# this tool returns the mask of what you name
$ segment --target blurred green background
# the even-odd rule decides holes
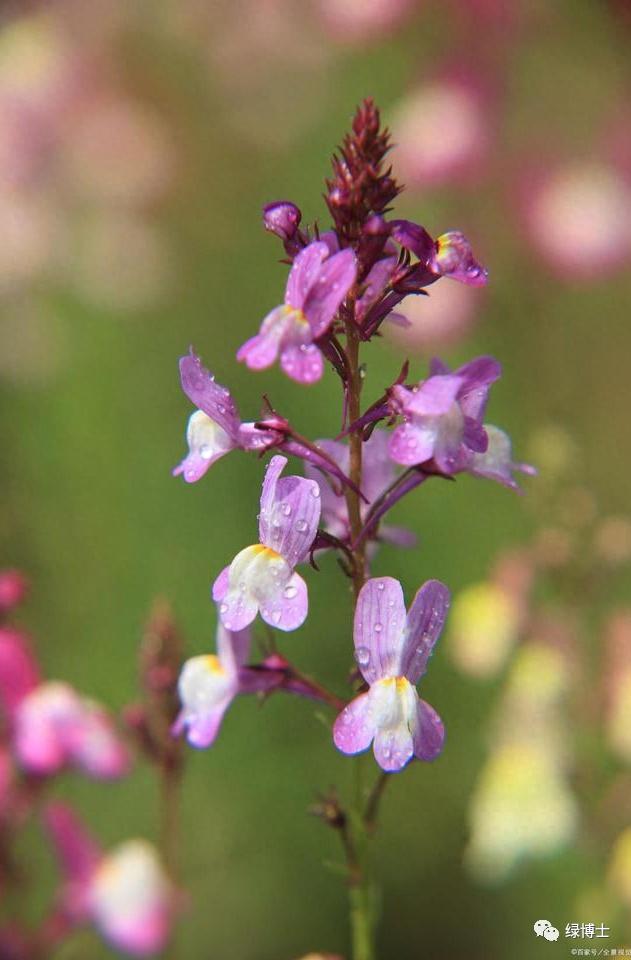
[[[463,58],[494,75],[497,126],[486,173],[473,186],[456,182],[408,192],[396,208],[436,234],[455,226],[469,234],[492,276],[474,330],[443,353],[451,364],[488,351],[502,360],[505,375],[493,392],[489,418],[511,432],[517,459],[527,459],[529,438],[541,423],[562,423],[583,451],[580,478],[607,514],[628,508],[630,379],[629,275],[599,276],[589,283],[558,282],[528,248],[515,208],[519,174],[532,158],[597,154],[605,117],[628,98],[629,34],[621,10],[596,0],[514,4],[518,24],[490,24],[465,4],[417,4],[403,23],[356,43],[334,33],[310,3],[174,3],[97,4],[91,18],[79,4],[14,5],[0,33],[0,63],[29,72],[11,59],[14,27],[50,21],[64,36],[63,60],[76,53],[99,74],[84,96],[127,98],[160,122],[159,134],[139,163],[138,185],[108,186],[109,164],[132,164],[122,146],[103,159],[106,187],[96,199],[80,180],[90,149],[62,168],[69,135],[64,118],[55,123],[55,144],[34,177],[46,203],[52,240],[45,261],[3,281],[0,326],[3,470],[2,559],[32,577],[32,597],[19,619],[34,635],[46,672],[119,709],[137,695],[137,650],[144,621],[157,594],[171,600],[190,655],[212,649],[216,622],[208,587],[222,564],[254,538],[262,464],[237,452],[219,462],[201,482],[190,487],[169,474],[184,452],[184,429],[190,406],[178,387],[177,359],[192,344],[220,381],[230,386],[246,419],[256,416],[262,391],[308,435],[334,436],[339,424],[339,388],[332,373],[309,390],[289,383],[276,369],[256,376],[235,363],[234,352],[281,296],[285,273],[278,245],[261,227],[260,208],[268,200],[289,197],[301,206],[305,221],[327,222],[321,191],[331,153],[361,97],[374,95],[388,123],[406,92],[444,61]],[[306,812],[318,790],[350,787],[352,764],[337,754],[314,707],[280,695],[261,707],[251,698],[236,702],[212,751],[188,752],[182,815],[182,878],[191,898],[176,936],[177,956],[225,960],[290,960],[315,949],[347,953],[346,904],[342,881],[321,864],[339,859],[336,837]],[[598,919],[573,915],[580,874],[595,869],[576,848],[521,870],[500,887],[478,887],[462,870],[468,799],[486,751],[486,722],[502,681],[477,684],[457,672],[439,648],[422,689],[446,721],[449,745],[435,765],[415,764],[389,788],[374,856],[383,888],[382,958],[529,958],[575,945],[533,940],[535,918]],[[485,576],[498,549],[527,541],[538,521],[528,501],[492,484],[464,477],[454,484],[429,484],[396,511],[395,520],[418,533],[419,548],[411,552],[382,546],[372,570],[401,578],[408,597],[427,576],[444,579],[454,591]],[[320,574],[308,573],[312,611],[303,630],[280,640],[282,650],[341,694],[350,657],[351,598],[332,557],[323,557]],[[75,801],[106,845],[136,833],[156,837],[158,814],[154,775],[142,765],[128,782],[105,787],[68,776],[59,792]],[[376,398],[401,366],[402,351],[377,341],[367,348],[366,400]],[[79,934],[59,951],[59,958],[100,958],[111,953],[89,932]],[[143,170],[151,168],[152,149],[170,156],[153,194],[143,195]],[[100,247],[92,232],[114,216],[119,228]],[[624,599],[629,580],[613,587],[608,602]],[[412,370],[420,378],[426,361],[418,351]],[[24,192],[20,177],[1,192]],[[623,945],[622,929],[606,945]],[[32,838],[29,856],[41,857]]]

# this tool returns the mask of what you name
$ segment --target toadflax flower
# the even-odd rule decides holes
[[[216,578],[212,591],[213,599],[218,603],[220,619],[227,630],[240,631],[250,624],[259,612],[266,623],[285,631],[295,630],[305,621],[308,608],[307,586],[294,567],[306,560],[315,537],[321,513],[320,487],[316,481],[295,476],[279,478],[288,461],[285,457],[274,456],[267,467],[260,502],[259,529],[260,543],[244,548]]]
[[[239,671],[248,658],[251,638],[249,628],[234,632],[228,631],[220,621],[217,630],[217,654],[195,656],[184,663],[178,682],[178,691],[182,707],[173,728],[175,736],[185,732],[189,743],[195,747],[202,748],[210,746],[217,736],[225,713],[235,697],[240,691]]]
[[[129,755],[115,730],[111,717],[100,705],[80,696],[67,683],[51,681],[42,683],[29,692],[19,704],[13,718],[13,745],[17,761],[24,770],[37,775],[53,775],[68,766],[73,766],[98,779],[118,778],[126,774],[129,768]]]
[[[216,382],[213,374],[202,365],[200,358],[192,352],[180,359],[180,373],[183,392],[198,409],[190,416],[187,427],[188,455],[173,471],[174,476],[182,475],[187,482],[192,483],[202,478],[213,463],[232,450],[239,449],[248,452],[262,453],[275,447],[314,463],[320,470],[332,474],[342,483],[349,484],[348,479],[335,463],[320,455],[316,447],[308,447],[291,437],[288,423],[273,413],[267,420],[255,422],[243,422],[229,390]]]
[[[490,386],[500,376],[501,370],[499,363],[491,357],[479,357],[452,373],[439,361],[433,361],[429,378],[412,388],[397,384],[391,389],[390,400],[391,410],[405,417],[405,422],[394,430],[390,443],[390,455],[394,461],[406,466],[421,464],[432,459],[440,471],[451,474],[465,468],[471,455],[475,453],[484,454],[488,446],[488,437],[482,423]]]
[[[187,428],[188,456],[172,471],[175,476],[182,474],[187,483],[196,482],[205,474],[212,464],[233,449],[254,450],[261,451],[281,440],[283,435],[272,430],[257,430],[253,423],[243,423],[229,390],[216,382],[214,377],[202,364],[200,358],[192,352],[179,361],[182,390],[198,409],[190,416]]]
[[[258,334],[244,343],[237,353],[237,359],[245,363],[252,370],[269,368],[280,355],[280,366],[288,376],[299,383],[308,384],[318,381],[322,376],[324,364],[322,355],[314,341],[327,332],[340,306],[356,279],[356,264],[354,252],[348,248],[329,256],[329,248],[325,242],[317,241],[311,243],[296,256],[287,281],[284,304],[273,309],[264,319]]]
[[[68,766],[73,766],[96,778],[105,779],[120,777],[129,770],[128,753],[116,732],[111,717],[100,705],[81,696],[67,683],[42,681],[37,662],[26,637],[19,631],[4,626],[0,631],[0,705],[8,729],[10,744],[16,760],[23,770],[36,775],[53,775]]]
[[[143,839],[132,839],[124,842],[109,852],[103,852],[70,807],[62,803],[51,803],[44,813],[45,825],[61,862],[65,883],[62,893],[62,903],[69,917],[76,923],[91,922],[111,946],[133,956],[144,957],[160,953],[167,944],[175,910],[175,892],[153,846]]]
[[[398,772],[414,757],[427,761],[435,759],[441,752],[444,740],[444,729],[441,719],[429,704],[419,698],[415,686],[425,671],[430,656],[443,627],[449,603],[449,591],[440,581],[429,581],[418,591],[407,615],[401,585],[392,577],[368,579],[359,595],[355,612],[354,629],[355,657],[362,675],[370,688],[349,703],[335,720],[333,738],[338,749],[347,755],[366,751],[372,742],[376,760],[385,772]]]

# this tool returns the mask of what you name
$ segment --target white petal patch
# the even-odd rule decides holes
[[[415,687],[404,677],[388,677],[373,683],[369,693],[371,718],[376,728],[382,730],[388,730],[403,727],[413,734],[417,724],[417,711],[418,695]]]
[[[210,460],[219,455],[229,452],[234,446],[233,442],[225,430],[209,417],[202,410],[197,410],[189,418],[187,429],[187,442],[189,446],[190,453],[198,456],[203,460]]]
[[[292,568],[282,556],[271,548],[256,544],[244,549],[234,558],[229,571],[229,588],[226,600],[242,597],[246,600],[253,600],[261,608],[273,602],[287,585],[292,575]]]
[[[232,689],[233,681],[226,673],[216,656],[212,655],[196,656],[187,660],[182,669],[178,683],[178,691],[185,715],[185,721],[204,716],[223,702]]]

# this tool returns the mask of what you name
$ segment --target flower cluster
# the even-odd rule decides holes
[[[15,872],[13,844],[45,799],[42,810],[44,831],[59,861],[62,880],[51,909],[36,931],[16,916],[10,926],[0,926],[0,956],[30,960],[52,950],[80,925],[90,923],[114,949],[139,957],[160,954],[169,938],[176,905],[175,891],[153,846],[144,840],[130,840],[106,854],[90,836],[71,807],[47,798],[59,775],[70,769],[103,782],[127,776],[132,768],[131,755],[109,710],[77,692],[67,682],[43,680],[30,640],[22,630],[5,621],[27,594],[26,580],[15,570],[0,571],[0,885],[4,891],[13,881]]]
[[[269,203],[263,210],[264,227],[281,241],[290,266],[282,305],[273,308],[235,356],[252,371],[267,369],[278,361],[284,374],[305,387],[321,379],[328,362],[342,385],[343,434],[336,438],[307,440],[288,417],[265,404],[260,419],[243,423],[229,389],[219,385],[193,352],[179,361],[183,391],[196,407],[187,426],[188,454],[173,473],[197,482],[218,459],[235,449],[262,454],[273,452],[262,483],[257,542],[240,550],[215,578],[211,591],[218,618],[216,654],[194,656],[184,665],[179,682],[181,709],[173,729],[198,748],[214,742],[227,708],[239,694],[284,691],[324,701],[339,709],[332,740],[341,752],[352,755],[373,746],[376,761],[385,773],[401,771],[411,759],[434,760],[442,750],[445,730],[436,711],[417,696],[416,687],[441,632],[449,603],[448,589],[436,580],[422,585],[406,614],[402,584],[390,577],[372,577],[369,570],[379,542],[411,547],[414,534],[381,522],[394,504],[432,476],[451,477],[462,473],[491,478],[515,489],[513,471],[533,472],[531,467],[513,462],[508,435],[483,421],[491,386],[501,374],[496,360],[482,356],[453,371],[436,359],[425,379],[407,383],[407,366],[385,393],[362,411],[359,399],[367,374],[359,359],[360,346],[378,335],[383,322],[405,323],[396,308],[405,297],[423,295],[442,278],[472,286],[484,285],[488,277],[461,231],[449,231],[434,239],[421,224],[389,218],[390,205],[401,190],[385,163],[391,144],[374,104],[368,99],[358,109],[351,130],[334,158],[325,198],[333,222],[329,230],[303,226],[301,210],[291,201]],[[276,652],[250,663],[253,626],[258,615],[272,631],[295,632],[308,616],[308,584],[298,569],[322,550],[336,551],[355,591],[355,695],[349,699],[330,694]],[[285,475],[286,453],[303,460],[305,476]]]

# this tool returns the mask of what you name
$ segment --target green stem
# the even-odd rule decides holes
[[[374,898],[373,889],[364,881],[357,885],[351,886],[350,893],[350,910],[352,945],[352,954],[353,960],[376,960],[375,946]]]

